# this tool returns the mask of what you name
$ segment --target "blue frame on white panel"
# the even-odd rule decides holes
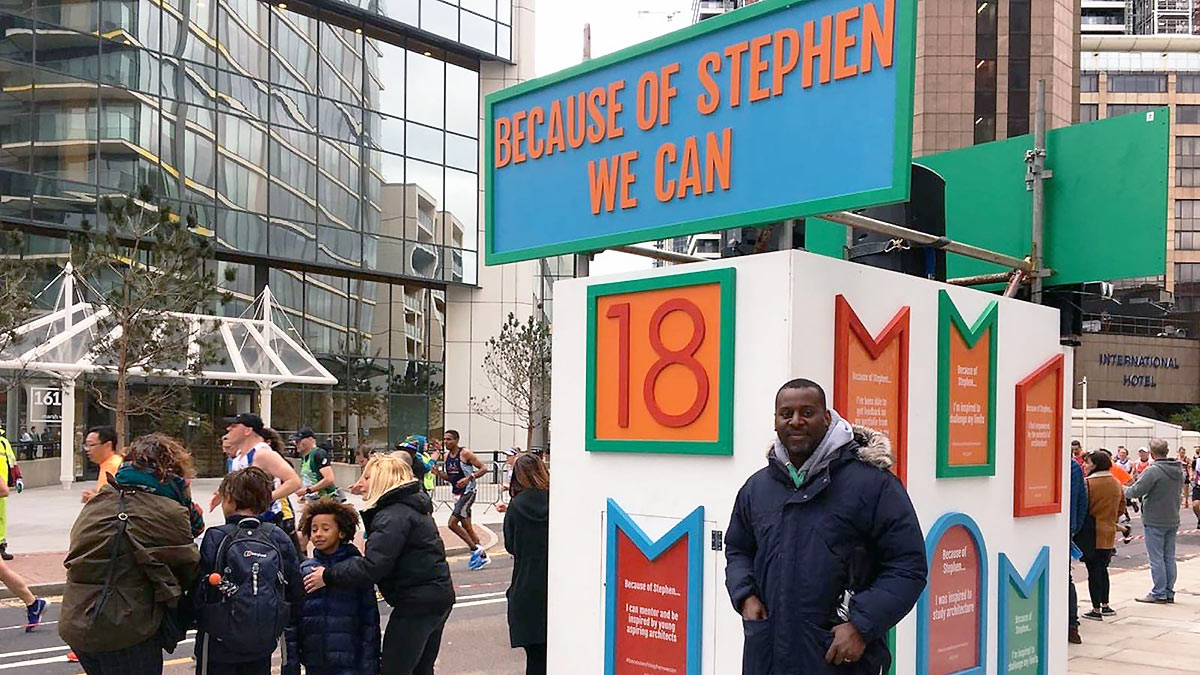
[[[979,567],[979,595],[977,612],[979,617],[978,654],[978,665],[954,673],[951,675],[984,675],[987,671],[987,627],[988,621],[987,604],[988,592],[987,573],[988,559],[983,535],[975,521],[965,513],[953,512],[943,515],[935,522],[926,538],[926,550],[927,562],[932,573],[934,550],[947,530],[956,525],[961,525],[970,533],[977,548]],[[918,602],[917,627],[917,673],[925,673],[929,671],[928,655],[929,643],[929,614],[930,592],[928,583]]]
[[[652,541],[621,507],[611,498],[607,498],[606,548],[605,635],[605,675],[615,675],[615,652],[617,529],[623,531],[638,550],[652,561],[662,554],[685,535],[689,535],[688,543],[687,620],[687,658],[686,675],[699,675],[701,667],[701,652],[703,621],[703,562],[704,506],[699,506],[656,541]]]
[[[1012,583],[1020,595],[1027,599],[1037,584],[1041,586],[1040,602],[1038,608],[1038,645],[1039,665],[1038,672],[1044,675],[1048,672],[1046,659],[1048,643],[1047,637],[1048,599],[1048,569],[1050,548],[1045,545],[1040,551],[1027,575],[1022,577],[1005,553],[998,553],[998,613],[997,617],[998,633],[998,673],[1006,673],[1009,665],[1008,658],[1008,583]]]

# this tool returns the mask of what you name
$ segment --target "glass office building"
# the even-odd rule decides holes
[[[266,283],[296,331],[340,382],[331,389],[275,390],[273,426],[286,432],[307,424],[339,448],[383,447],[410,433],[441,433],[447,287],[476,284],[479,218],[480,62],[511,60],[513,14],[511,0],[330,0],[317,4],[240,0],[0,0],[0,222],[27,230],[32,253],[66,261],[69,235],[87,221],[103,222],[97,208],[104,196],[122,197],[147,184],[174,212],[194,215],[201,232],[218,240],[220,264],[237,272],[226,284],[234,297],[220,312],[241,315]],[[196,407],[219,433],[219,415],[250,408],[253,391],[216,386],[196,392]],[[80,423],[103,423],[105,413],[91,404]]]

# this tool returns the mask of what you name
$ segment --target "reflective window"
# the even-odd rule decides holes
[[[1129,114],[1138,113],[1150,110],[1154,110],[1163,106],[1155,104],[1107,104],[1107,118],[1115,117]]]
[[[478,177],[480,112],[478,60],[407,39],[301,15],[258,0],[107,0],[73,3],[16,1],[0,6],[0,217],[71,226],[98,219],[98,198],[125,195],[148,185],[162,205],[212,231],[219,246],[266,260],[278,312],[339,378],[339,385],[324,390],[278,388],[275,407],[282,430],[311,425],[337,448],[390,444],[412,432],[440,433],[446,294],[423,286],[475,282],[480,222]],[[512,49],[510,0],[391,0],[373,3],[354,4],[465,42],[464,51],[506,54]],[[236,278],[221,283],[235,298],[214,310],[235,315],[249,309],[257,283],[254,264],[222,263]],[[387,284],[361,279],[365,270],[412,277],[412,284]],[[272,260],[320,265],[331,274],[318,275],[278,268]],[[62,246],[43,247],[49,252],[66,252],[65,239],[51,239]]]
[[[408,51],[407,56],[407,82],[420,83],[421,93],[406,98],[407,119],[431,126],[442,127],[445,115],[445,74],[446,64],[442,61],[432,57],[431,52],[423,52]]]
[[[974,141],[977,144],[996,140],[997,96],[996,66],[998,34],[997,21],[997,3],[993,0],[976,0],[975,52]]]
[[[1176,148],[1175,164],[1176,168],[1176,185],[1183,187],[1200,187],[1200,136],[1175,136]]]
[[[1200,74],[1196,73],[1179,73],[1176,77],[1176,90],[1180,93],[1200,93]]]
[[[1080,74],[1080,91],[1086,93],[1099,91],[1099,77],[1098,73],[1092,72],[1085,72]]]
[[[1200,200],[1182,199],[1175,199],[1175,250],[1200,250]]]
[[[456,7],[440,0],[421,0],[421,28],[432,33],[454,40],[458,40],[458,11]]]
[[[1200,105],[1186,105],[1180,104],[1175,106],[1175,122],[1181,124],[1200,124]]]
[[[1107,88],[1108,92],[1132,93],[1165,93],[1167,89],[1167,75],[1162,73],[1119,73],[1109,72],[1107,80]]]
[[[1094,121],[1098,119],[1099,114],[1098,110],[1099,108],[1098,104],[1080,104],[1080,117],[1079,122],[1084,123]]]

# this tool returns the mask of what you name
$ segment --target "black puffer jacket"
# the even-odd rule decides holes
[[[455,596],[443,544],[432,515],[432,499],[414,482],[384,493],[377,501],[374,507],[361,513],[368,536],[365,557],[346,560],[326,569],[322,576],[328,586],[364,586],[377,585],[385,600],[393,609],[393,615],[415,616],[442,615],[452,608]]]
[[[534,489],[524,489],[514,496],[505,515],[503,527],[506,550],[514,557],[512,581],[507,593],[510,641],[512,648],[547,644],[548,531],[549,517],[549,491]]]
[[[767,466],[752,475],[738,493],[726,537],[726,585],[735,610],[740,611],[747,596],[756,595],[767,608],[767,620],[744,622],[743,675],[874,675],[889,668],[892,659],[886,644],[887,632],[909,613],[924,589],[928,573],[922,531],[908,495],[899,480],[891,474],[890,444],[882,433],[855,426],[853,440],[836,450],[827,463],[816,466],[798,489],[781,463],[768,451]],[[834,666],[825,662],[839,603],[845,589],[855,593],[849,604],[849,619],[867,643],[867,649],[857,663]]]
[[[284,675],[299,675],[301,663],[309,675],[361,675],[378,673],[380,654],[380,618],[373,587],[328,587],[307,595],[303,603],[298,626],[287,631],[288,660],[283,670]],[[328,568],[347,560],[360,558],[361,554],[353,545],[346,543],[329,555],[319,551],[301,565],[301,574],[305,576],[319,566]]]

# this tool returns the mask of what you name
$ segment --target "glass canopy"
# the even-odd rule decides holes
[[[181,363],[131,369],[128,374],[136,376],[197,378],[226,381],[254,382],[265,388],[284,383],[330,385],[337,383],[336,378],[317,361],[283,313],[274,310],[270,288],[265,289],[240,318],[173,312],[168,314],[189,324],[189,351],[198,355],[202,341],[208,351],[216,351],[215,358],[207,359],[198,372]],[[47,290],[59,285],[54,311],[28,321],[0,339],[0,369],[42,372],[70,379],[80,374],[113,372],[115,367],[96,354],[95,345],[119,336],[120,326],[109,330],[104,320],[109,313],[109,308],[85,301],[75,285],[86,283],[77,279],[69,263],[60,276],[47,286]],[[286,329],[275,322],[276,315],[286,325]]]

